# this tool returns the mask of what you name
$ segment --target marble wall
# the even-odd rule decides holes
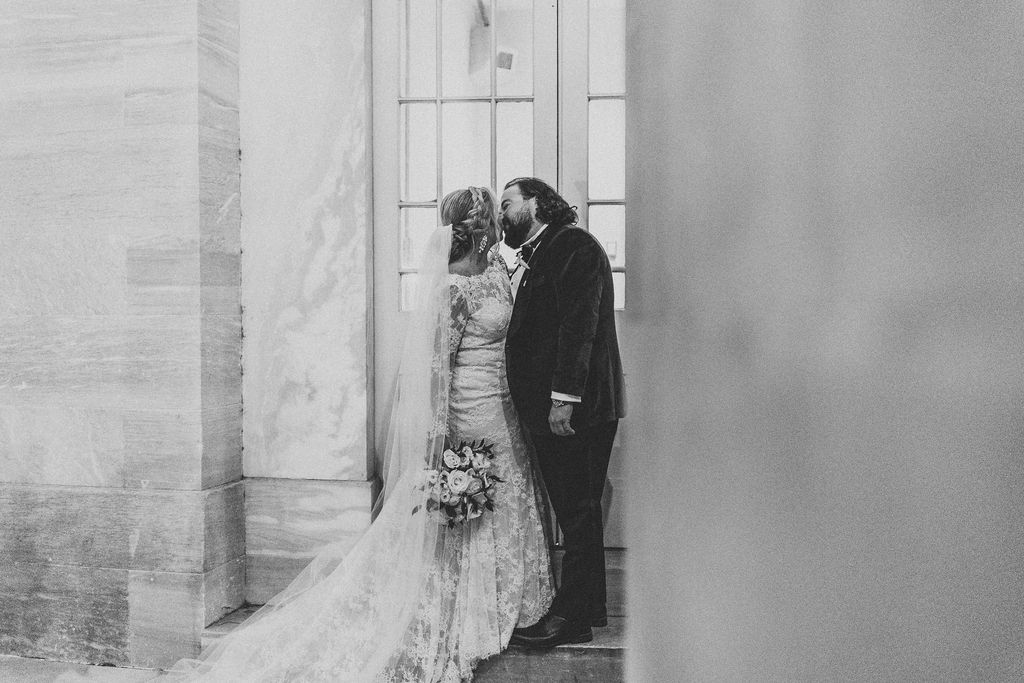
[[[306,0],[286,4],[265,0],[244,3],[241,12],[241,105],[244,349],[244,472],[247,479],[247,552],[250,574],[247,591],[250,601],[259,602],[283,586],[321,544],[340,535],[357,535],[368,525],[372,475],[371,420],[370,194],[371,181],[370,140],[369,0]]]
[[[633,367],[630,426],[645,442],[625,460],[632,493],[626,502],[629,540],[630,680],[1022,680],[1024,631],[1024,336],[1024,165],[1024,15],[1019,4],[916,0],[873,3],[657,1],[629,4],[627,219],[631,270],[627,319],[645,342],[645,361]]]
[[[0,315],[0,567],[0,653],[129,665],[158,665],[197,651],[201,627],[241,601],[244,570],[242,533],[239,263],[238,51],[237,0],[9,0],[0,7]]]

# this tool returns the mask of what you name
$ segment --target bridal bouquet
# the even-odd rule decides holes
[[[484,510],[493,511],[495,483],[502,483],[502,479],[490,472],[494,456],[492,452],[493,444],[485,443],[482,439],[477,442],[461,442],[455,449],[447,446],[443,452],[440,470],[431,469],[426,471],[424,486],[430,493],[426,504],[428,511],[439,511],[442,522],[452,529],[456,524],[482,516]]]

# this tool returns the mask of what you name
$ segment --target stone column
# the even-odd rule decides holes
[[[237,0],[128,1],[13,0],[0,9],[0,239],[0,573],[0,653],[121,665],[158,666],[197,653],[202,626],[241,604],[244,576],[242,523],[239,265],[239,186],[237,87]]]
[[[244,355],[247,600],[261,604],[287,584],[325,542],[356,538],[368,526],[374,490],[371,451],[371,365],[370,158],[369,0],[306,0],[284,6],[271,0],[246,2],[241,17],[242,64],[241,71],[244,230],[243,293],[245,336]]]

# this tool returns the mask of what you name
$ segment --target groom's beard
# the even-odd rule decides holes
[[[523,243],[532,225],[532,218],[529,214],[523,215],[524,211],[514,216],[503,216],[502,221],[504,232],[504,243],[512,249],[518,249]]]

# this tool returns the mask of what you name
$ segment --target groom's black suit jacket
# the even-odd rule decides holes
[[[508,380],[513,401],[521,420],[529,431],[550,432],[548,421],[552,391],[582,397],[582,402],[574,407],[571,424],[577,430],[625,417],[624,386],[614,318],[614,301],[611,268],[603,246],[587,231],[572,225],[549,225],[542,234],[519,286],[507,335],[506,348]]]

